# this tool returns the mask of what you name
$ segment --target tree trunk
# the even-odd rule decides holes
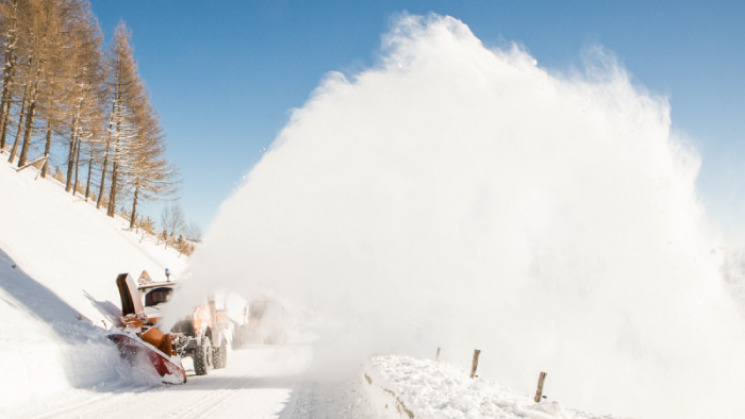
[[[88,170],[86,186],[85,195],[85,200],[87,201],[89,197],[90,193],[91,180],[93,157],[93,147],[90,147],[90,156],[88,162]]]
[[[109,205],[107,215],[111,217],[115,217],[116,205],[116,195],[118,186],[117,183],[118,182],[120,150],[119,135],[121,131],[120,121],[116,120],[116,136],[114,152],[112,163],[112,182],[109,195]],[[121,111],[121,106],[116,101],[115,103],[117,111]]]
[[[49,160],[51,145],[52,123],[52,116],[50,113],[48,121],[46,138],[45,145],[45,151],[44,155],[46,159],[42,168],[41,175],[42,178],[45,178],[47,173],[47,169],[49,165]]]
[[[78,187],[78,182],[79,160],[81,144],[81,141],[77,141],[75,157],[74,181],[73,191],[73,195],[75,195],[76,194],[78,190],[77,185]]]
[[[69,193],[72,188],[72,180],[74,161],[74,157],[75,149],[77,146],[76,130],[77,120],[73,121],[73,133],[69,141],[69,149],[66,179],[65,191]]]
[[[12,164],[13,160],[15,157],[18,148],[20,136],[21,136],[23,131],[24,121],[26,106],[26,101],[28,90],[28,85],[24,90],[24,97],[22,102],[21,111],[19,119],[17,132],[15,138],[14,144],[11,151],[8,161]]]
[[[78,128],[80,121],[80,116],[82,112],[83,103],[84,99],[82,97],[78,103],[77,109],[72,122],[72,132],[70,140],[70,145],[68,158],[68,162],[66,184],[66,192],[69,192],[72,186],[71,185],[72,168],[74,160],[73,156],[76,148],[78,145]],[[83,93],[81,87],[81,96]]]
[[[119,164],[118,160],[120,151],[119,135],[121,131],[120,122],[117,120],[115,125],[116,129],[116,135],[114,153],[112,161],[112,182],[109,195],[109,203],[107,215],[111,217],[115,217],[116,205],[116,199]],[[114,103],[114,116],[121,110],[121,107],[116,100]],[[116,97],[119,97],[118,92]]]
[[[108,154],[110,145],[107,139],[106,146],[104,156],[104,160],[102,169],[102,173],[99,191],[99,194],[97,200],[96,209],[100,209],[102,203],[102,199],[105,186],[106,171],[108,163]]]
[[[31,140],[31,134],[33,130],[33,125],[36,107],[36,101],[32,100],[31,104],[29,105],[28,114],[26,117],[24,134],[23,139],[23,143],[21,148],[21,152],[19,158],[18,167],[24,166],[27,161],[28,155],[28,151],[30,146]]]
[[[6,146],[6,137],[12,99],[10,89],[11,89],[10,85],[12,78],[13,67],[8,68],[8,64],[6,64],[3,80],[2,102],[0,105],[0,150],[4,150]]]
[[[133,202],[132,210],[131,212],[130,227],[129,225],[130,230],[133,230],[134,228],[136,217],[136,213],[138,202],[138,198],[139,188],[135,188]]]
[[[3,103],[0,112],[0,150],[4,150],[6,146],[6,136],[8,123],[9,119],[10,109],[10,105],[9,101]]]
[[[117,101],[119,93],[118,94],[118,90],[115,94],[114,99],[112,105],[112,110],[109,127],[109,132],[106,144],[105,154],[103,168],[102,173],[102,177],[97,204],[97,208],[100,208],[102,202],[102,198],[104,190],[106,169],[108,161],[108,158],[114,125],[114,120],[117,110]],[[118,66],[116,72],[117,76],[119,72]]]
[[[13,14],[11,19],[12,23],[12,35],[8,40],[6,45],[5,56],[6,60],[3,77],[3,85],[2,98],[0,106],[0,151],[5,149],[6,143],[6,136],[12,99],[11,90],[11,86],[14,74],[16,59],[15,48],[16,44],[17,24],[17,1],[13,1]]]
[[[118,171],[118,164],[117,160],[118,146],[115,150],[112,166],[112,180],[110,189],[108,206],[107,215],[110,217],[114,217],[115,215],[116,195],[117,191]]]
[[[33,86],[33,92],[31,98],[31,103],[28,107],[28,115],[26,115],[26,127],[23,134],[23,144],[21,147],[21,154],[18,158],[18,168],[26,164],[26,159],[28,159],[28,150],[31,143],[31,134],[34,129],[34,117],[36,114],[36,86]]]
[[[49,165],[49,159],[51,147],[51,142],[53,126],[54,116],[54,89],[55,88],[51,87],[49,95],[47,122],[47,129],[45,143],[45,152],[44,156],[46,159],[42,168],[41,175],[42,178],[45,178],[47,173],[47,169]]]
[[[41,68],[37,67],[34,81],[31,88],[29,106],[27,112],[23,141],[18,163],[18,167],[25,165],[28,157],[28,151],[30,146],[34,120],[36,109],[38,94],[38,85],[41,73]]]

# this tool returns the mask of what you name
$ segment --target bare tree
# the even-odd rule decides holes
[[[75,48],[71,43],[74,23],[78,20],[84,5],[83,0],[13,0],[3,6],[14,13],[14,18],[10,20],[9,26],[13,29],[12,43],[5,47],[7,70],[4,75],[5,83],[3,87],[5,98],[4,106],[0,106],[0,127],[7,135],[8,119],[11,112],[13,90],[24,86],[18,116],[18,130],[11,154],[10,161],[19,152],[18,166],[22,166],[27,162],[35,132],[44,132],[44,154],[48,162],[52,149],[52,140],[63,124],[64,120],[63,108],[70,89],[73,64],[68,58],[69,54]],[[42,175],[46,175],[47,164],[42,170]],[[44,124],[37,127],[37,121]]]
[[[161,214],[161,223],[163,230],[168,237],[174,237],[177,235],[181,234],[185,224],[185,218],[182,210],[180,206],[176,204],[172,204],[165,207],[164,208]]]
[[[26,56],[22,66],[28,93],[23,97],[26,102],[23,126],[23,135],[18,162],[18,167],[24,166],[27,161],[29,149],[39,102],[40,94],[47,77],[53,72],[52,58],[58,53],[59,41],[61,34],[59,15],[60,2],[55,1],[43,2],[39,0],[27,0],[31,8],[30,22],[28,26],[26,49]]]
[[[117,26],[107,57],[101,52],[102,36],[87,0],[0,0],[0,62],[5,63],[2,68],[0,104],[0,151],[9,145],[12,127],[16,132],[8,160],[21,166],[42,148],[45,157],[41,175],[46,176],[53,157],[67,165],[66,190],[77,192],[82,170],[87,169],[85,192],[86,199],[93,194],[92,188],[98,186],[97,209],[106,203],[108,216],[114,216],[118,206],[131,197],[131,211],[122,210],[130,219],[131,227],[138,221],[138,210],[143,201],[174,199],[178,182],[176,169],[165,157],[165,138],[144,83],[139,76],[130,43],[130,33],[123,22]],[[183,214],[179,207],[172,207],[170,235],[183,228]],[[97,186],[94,178],[101,175]]]
[[[138,132],[137,117],[146,97],[143,83],[139,80],[131,46],[129,44],[130,34],[125,24],[121,22],[116,28],[109,60],[111,70],[111,79],[110,86],[112,93],[112,105],[102,175],[100,195],[103,195],[108,160],[111,159],[111,184],[109,190],[107,215],[113,217],[116,211],[117,195],[122,185],[122,179],[119,178],[122,165],[126,165],[126,160],[131,149]]]
[[[127,185],[133,192],[133,196],[130,223],[130,229],[134,226],[137,214],[137,208],[141,199],[150,201],[170,199],[175,195],[177,182],[176,177],[176,169],[164,158],[165,148],[164,138],[155,110],[151,107],[148,101],[140,110],[137,121],[139,130],[130,152],[129,164],[125,171],[127,178]]]
[[[15,69],[17,64],[18,56],[19,7],[18,0],[0,1],[0,29],[2,36],[3,47],[2,51],[4,58],[3,76],[2,81],[3,85],[0,103],[0,151],[5,149],[6,143],[6,137],[13,95],[12,89],[14,85]]]
[[[69,97],[69,113],[70,129],[68,145],[66,191],[75,190],[80,153],[84,142],[93,140],[100,131],[100,122],[105,116],[104,110],[99,104],[105,96],[104,76],[101,53],[101,43],[102,37],[96,21],[92,16],[88,8],[80,8],[77,12],[71,28],[71,42],[74,47],[70,60],[74,65],[73,83]],[[90,177],[92,157],[88,159]],[[89,145],[89,152],[93,153],[95,149]],[[85,189],[90,190],[90,181]]]
[[[9,154],[8,162],[12,163],[15,158],[18,149],[19,141],[23,132],[24,123],[24,119],[26,108],[27,101],[26,100],[28,93],[29,89],[27,84],[24,89],[23,97],[22,98],[20,111],[18,125],[13,145]]]
[[[190,221],[187,225],[185,229],[185,234],[188,239],[197,242],[201,241],[202,237],[202,231],[201,227],[196,222]]]
[[[91,134],[89,141],[86,142],[88,150],[88,156],[87,163],[88,169],[85,193],[85,199],[87,200],[92,193],[91,188],[93,185],[93,170],[94,164],[98,164],[98,158],[103,156],[102,142],[100,139],[105,138],[105,121],[103,117],[99,118],[94,118],[88,122]],[[99,111],[103,112],[102,108],[98,107]]]
[[[2,14],[2,25],[5,44],[2,48],[5,60],[3,79],[2,106],[0,106],[1,143],[5,146],[7,136],[11,123],[10,119],[14,106],[16,107],[17,127],[15,138],[8,161],[13,162],[23,140],[26,114],[31,93],[29,78],[28,64],[33,62],[33,43],[35,28],[40,20],[41,6],[38,1],[22,0],[3,1],[0,5],[0,10]]]

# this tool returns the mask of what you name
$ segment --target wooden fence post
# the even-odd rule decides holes
[[[478,361],[480,354],[481,351],[479,349],[475,349],[474,352],[470,377],[472,379],[476,377],[476,373],[478,365]]]
[[[545,372],[540,372],[537,387],[536,393],[533,401],[537,403],[541,401],[544,383],[547,373]]]
[[[436,361],[439,362],[439,358],[441,350],[440,346],[439,348],[438,346],[436,353]]]

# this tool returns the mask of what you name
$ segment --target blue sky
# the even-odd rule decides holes
[[[147,85],[167,136],[170,157],[180,168],[183,178],[180,203],[187,217],[207,229],[221,202],[231,194],[287,121],[292,108],[300,107],[329,70],[354,74],[376,63],[381,34],[385,34],[397,12],[450,15],[463,21],[487,47],[504,47],[515,41],[531,53],[542,67],[561,72],[581,70],[583,50],[597,44],[613,52],[637,84],[670,99],[674,129],[684,132],[704,158],[698,188],[711,216],[725,227],[733,244],[745,244],[745,145],[745,81],[745,6],[742,2],[644,1],[390,1],[297,1],[91,0],[92,8],[108,41],[118,20],[124,20],[132,32],[132,42],[141,75]],[[161,206],[152,203],[144,210],[158,219]]]

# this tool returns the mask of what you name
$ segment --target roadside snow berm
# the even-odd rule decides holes
[[[556,401],[547,401],[535,402],[531,394],[508,388],[497,383],[481,378],[471,378],[466,370],[447,363],[396,355],[377,355],[367,360],[362,369],[362,383],[371,405],[379,410],[379,417],[397,417],[402,419],[423,418],[493,418],[516,419],[530,418],[537,419],[613,419],[612,415],[599,415],[564,407]]]
[[[177,337],[170,333],[164,333],[156,328],[153,322],[149,320],[146,314],[135,282],[130,275],[125,273],[118,276],[116,282],[121,297],[121,312],[118,318],[112,316],[115,328],[110,331],[107,337],[116,344],[122,356],[133,365],[150,364],[161,377],[164,383],[173,384],[181,384],[186,382],[186,373],[181,363],[181,359],[174,347]]]

